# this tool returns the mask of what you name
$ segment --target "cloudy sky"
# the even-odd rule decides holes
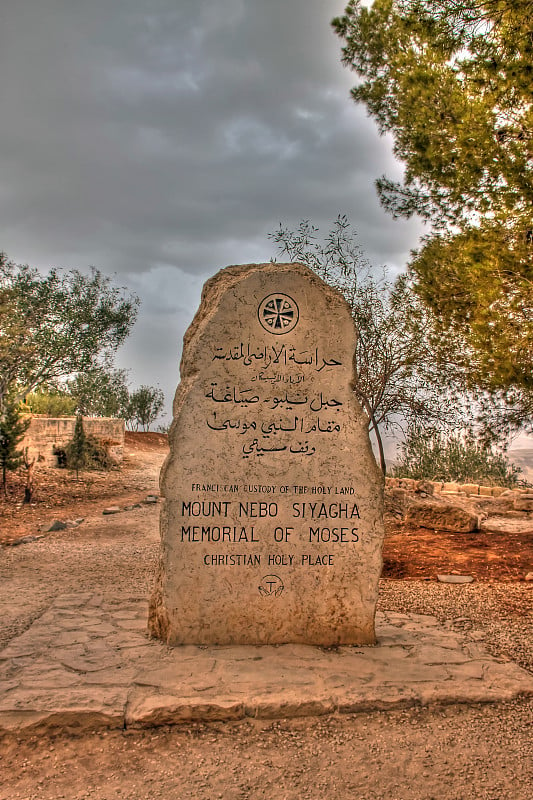
[[[118,356],[118,364],[131,370],[131,385],[158,384],[165,392],[169,408],[177,381],[182,336],[197,307],[203,280],[228,264],[268,261],[276,252],[266,235],[282,224],[295,227],[301,219],[309,219],[326,230],[339,213],[347,214],[358,232],[360,243],[374,266],[387,265],[395,272],[402,268],[422,229],[416,222],[392,221],[379,207],[372,181],[384,172],[393,177],[402,174],[391,154],[391,142],[378,137],[374,125],[348,96],[355,77],[339,63],[341,43],[330,28],[330,19],[343,11],[344,0],[3,0],[0,16],[1,123],[0,170],[0,247],[17,263],[29,263],[46,270],[53,266],[82,269],[94,265],[141,296],[142,307],[134,332]]]

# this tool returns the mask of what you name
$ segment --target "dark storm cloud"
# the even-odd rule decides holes
[[[175,384],[176,345],[197,304],[202,280],[222,265],[270,259],[274,252],[265,235],[280,223],[294,226],[304,217],[326,229],[340,212],[349,215],[372,262],[401,269],[419,231],[414,223],[395,223],[380,212],[372,182],[380,173],[399,174],[387,142],[378,139],[373,125],[348,97],[353,78],[340,64],[340,43],[329,28],[329,20],[343,9],[343,1],[302,0],[6,0],[1,16],[0,65],[2,72],[2,145],[0,155],[0,247],[17,261],[82,268],[93,263],[141,294],[144,306],[136,331],[121,357],[134,371],[138,382],[153,382],[154,365],[172,364],[171,378],[159,381],[166,391]]]

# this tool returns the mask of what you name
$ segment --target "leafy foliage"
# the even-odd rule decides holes
[[[75,471],[78,479],[80,470],[89,469],[101,469],[106,470],[116,466],[116,462],[111,456],[105,441],[85,433],[83,423],[83,417],[78,413],[72,440],[62,449],[56,450],[56,454],[61,465]]]
[[[520,423],[532,424],[528,412],[532,396],[533,330],[533,154],[532,148],[533,0],[375,0],[368,9],[357,0],[349,1],[343,16],[332,21],[337,34],[344,40],[343,61],[355,71],[360,81],[352,91],[353,100],[364,103],[383,133],[393,134],[395,155],[405,163],[405,178],[400,185],[383,176],[376,182],[382,204],[393,216],[421,215],[433,228],[410,264],[421,298],[433,307],[443,326],[466,337],[477,357],[471,371],[471,382],[492,391],[519,390],[524,400]]]
[[[24,405],[30,413],[52,416],[70,416],[74,414],[95,417],[115,417],[124,419],[130,428],[137,430],[141,427],[146,431],[160,414],[164,403],[163,392],[156,387],[144,386],[130,393],[128,386],[126,370],[116,369],[107,364],[78,374],[63,384],[64,388],[42,388],[26,396]],[[103,459],[97,458],[99,464]]]
[[[356,354],[357,379],[354,391],[367,416],[369,429],[376,436],[383,472],[385,464],[381,430],[403,429],[421,421],[450,425],[457,421],[459,413],[457,395],[463,387],[463,361],[458,342],[448,336],[439,335],[431,313],[412,291],[406,276],[401,276],[392,284],[382,281],[378,283],[371,275],[369,265],[356,242],[356,235],[346,217],[340,215],[323,241],[319,237],[319,230],[304,220],[296,231],[281,227],[269,237],[277,244],[281,255],[285,254],[293,261],[304,263],[344,294],[351,308],[358,335]]]
[[[76,400],[69,394],[57,388],[51,388],[41,387],[34,392],[29,393],[24,400],[24,406],[29,413],[36,415],[45,415],[53,418],[72,416],[76,410]]]
[[[68,391],[72,397],[77,411],[85,416],[110,417],[122,417],[128,404],[129,394],[126,379],[127,374],[125,370],[115,369],[108,365],[104,366],[97,366],[82,373],[78,373],[76,377],[67,382]]]
[[[44,276],[35,269],[25,265],[16,265],[8,260],[6,254],[0,254],[0,407],[8,391],[15,391],[20,399],[43,383],[49,385],[72,374],[91,370],[114,351],[126,338],[135,319],[138,299],[113,286],[108,278],[94,268],[87,276],[76,270],[62,273],[54,269]]]
[[[87,445],[88,469],[108,470],[117,466],[117,461],[110,455],[108,444],[105,439],[100,439],[89,434],[86,439]]]
[[[142,385],[140,388],[131,393],[123,415],[127,426],[132,430],[138,431],[140,426],[143,431],[148,431],[151,425],[158,417],[164,405],[164,396],[162,390],[156,387]]]
[[[521,471],[519,467],[509,463],[504,454],[495,450],[486,443],[475,439],[472,433],[460,434],[445,434],[432,428],[428,429],[413,428],[400,447],[401,458],[392,470],[392,476],[419,479],[426,479],[438,481],[455,481],[467,483],[480,483],[511,487],[518,485]]]
[[[2,472],[2,485],[5,495],[7,492],[7,472],[17,469],[23,462],[23,452],[17,449],[30,423],[30,419],[23,418],[18,404],[11,396],[5,400],[3,410],[0,416],[0,468]]]
[[[88,466],[89,462],[89,455],[86,435],[84,429],[82,415],[77,415],[74,431],[73,438],[67,445],[65,449],[66,461],[68,468],[74,470],[78,479],[79,472]]]
[[[518,389],[511,388],[503,391],[484,393],[478,397],[478,420],[480,424],[480,433],[485,442],[495,442],[509,440],[519,428],[531,429],[531,420],[533,420],[533,393]]]

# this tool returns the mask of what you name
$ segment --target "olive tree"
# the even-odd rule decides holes
[[[116,351],[128,335],[136,317],[138,298],[111,284],[110,280],[94,267],[87,276],[76,270],[65,272],[53,269],[43,276],[38,270],[27,265],[15,265],[3,252],[0,256],[0,409],[8,392],[20,399],[39,386],[52,384],[74,374],[91,370]]]
[[[386,470],[383,431],[406,430],[416,424],[436,423],[443,427],[452,426],[465,411],[459,399],[464,386],[463,369],[468,353],[459,349],[458,342],[439,333],[431,313],[412,290],[409,281],[404,274],[391,283],[374,278],[370,266],[356,240],[356,234],[345,216],[339,216],[325,237],[320,239],[319,230],[308,221],[302,221],[296,230],[282,227],[268,236],[278,245],[279,255],[287,255],[289,260],[306,264],[325,280],[340,290],[349,303],[358,335],[355,358],[356,370],[355,393],[367,417],[369,431],[376,439],[382,471]]]

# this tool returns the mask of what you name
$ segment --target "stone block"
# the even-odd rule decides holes
[[[514,499],[513,506],[516,511],[531,512],[533,511],[533,494],[529,493],[527,494],[523,494],[519,496]]]
[[[380,571],[383,530],[383,477],[372,454],[365,417],[353,394],[356,334],[350,309],[343,297],[300,264],[265,264],[230,267],[221,271],[204,286],[201,306],[185,336],[179,384],[174,404],[174,420],[169,437],[170,453],[162,472],[161,561],[150,608],[149,630],[168,644],[278,644],[292,642],[323,645],[375,643],[374,617]]]
[[[443,482],[442,492],[454,493],[458,493],[460,488],[459,484],[456,482]]]
[[[476,496],[480,494],[479,490],[480,488],[478,484],[460,484],[460,490],[464,492],[468,496]]]
[[[422,527],[437,530],[466,533],[478,530],[481,522],[480,516],[458,505],[431,499],[412,499],[405,517],[405,523],[413,527]]]

